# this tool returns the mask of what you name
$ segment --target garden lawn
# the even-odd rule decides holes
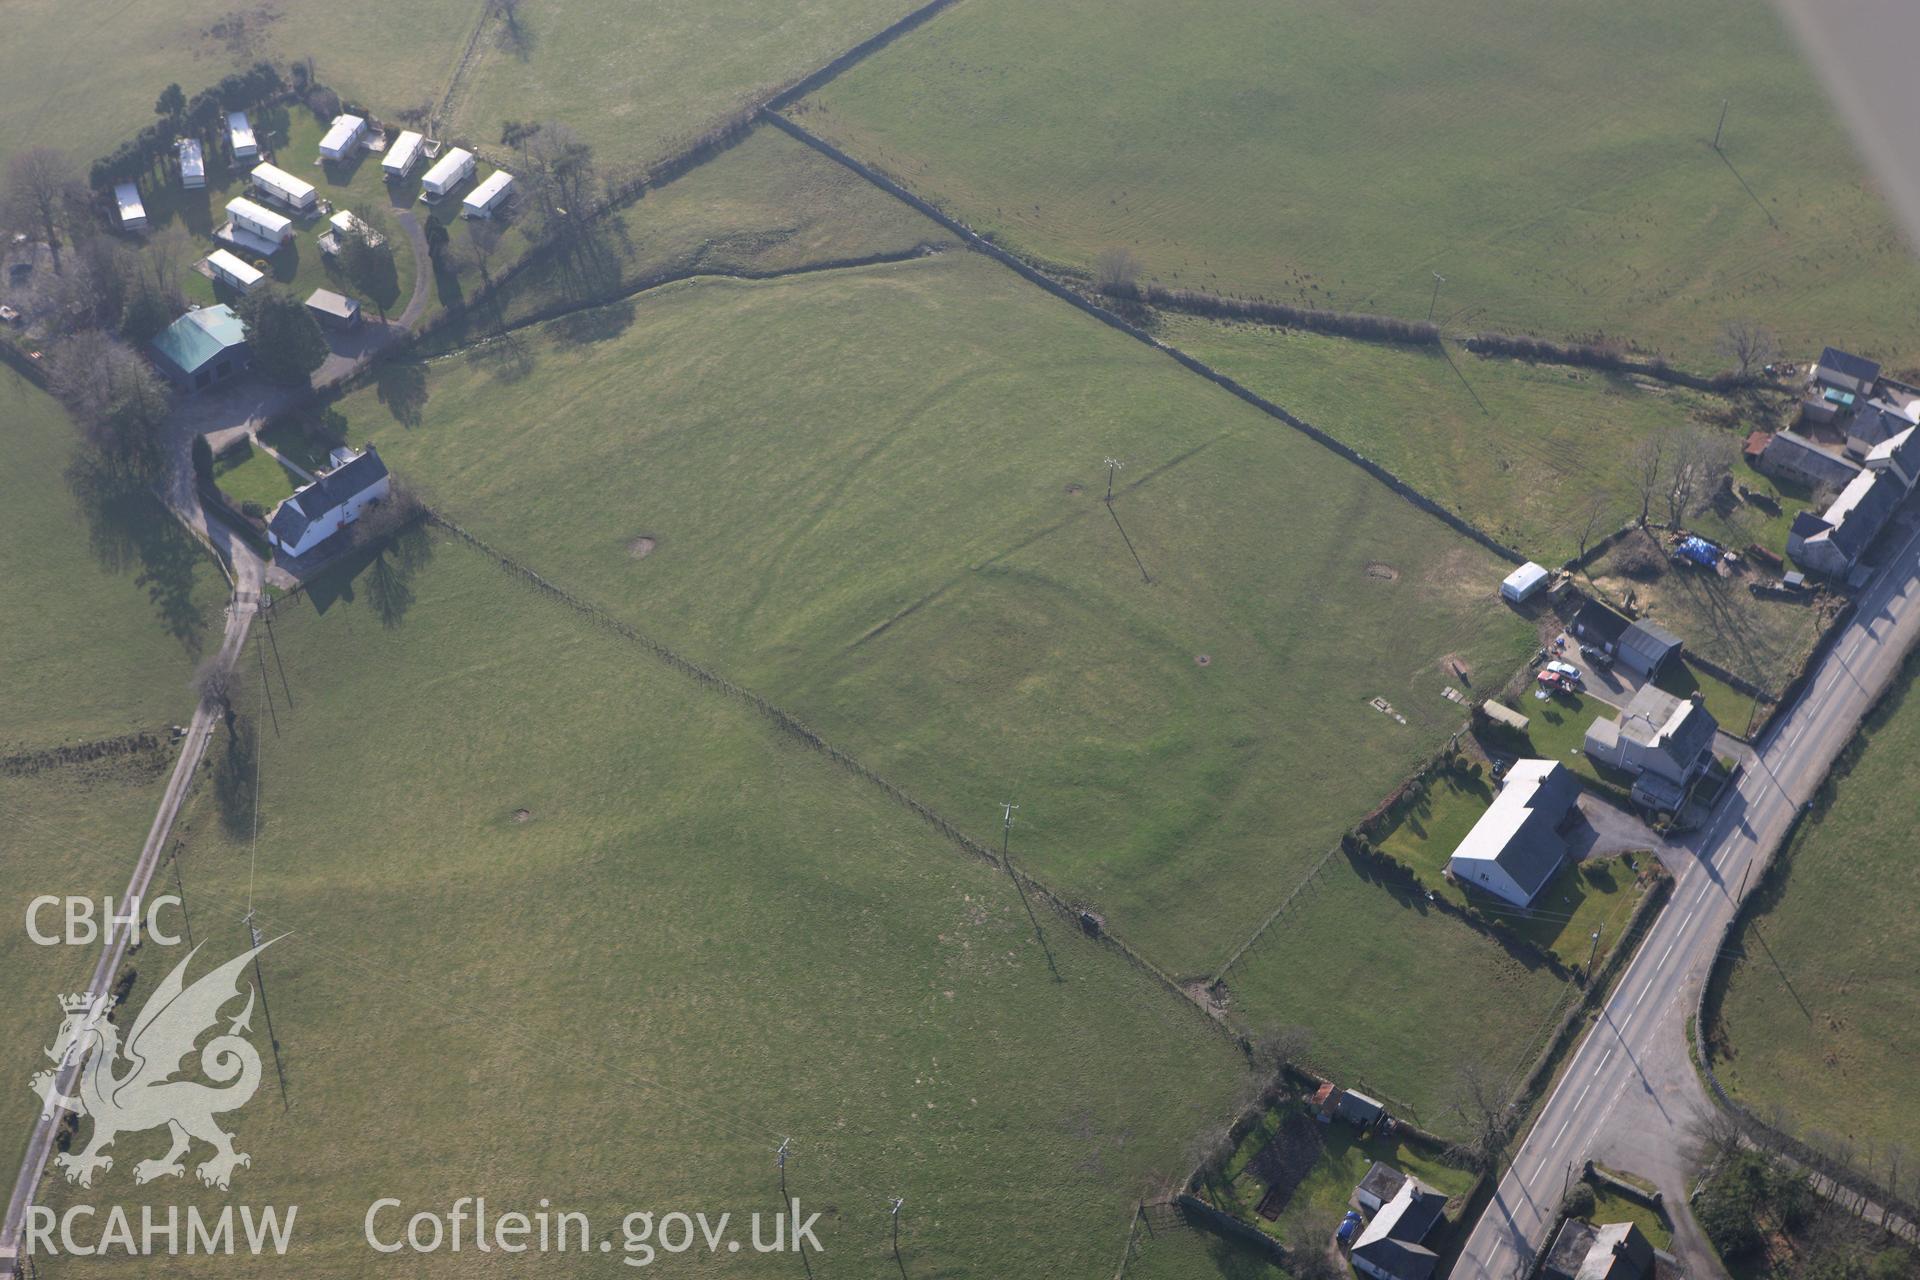
[[[1379,842],[1379,847],[1414,870],[1424,887],[1463,905],[1469,904],[1503,922],[1568,965],[1584,968],[1592,955],[1591,934],[1599,932],[1602,955],[1620,939],[1642,894],[1633,871],[1618,857],[1591,858],[1563,865],[1526,910],[1486,893],[1472,893],[1444,877],[1450,856],[1491,804],[1492,794],[1477,774],[1437,773],[1425,789],[1403,802],[1396,824]]]
[[[1500,945],[1396,886],[1368,881],[1338,856],[1225,974],[1231,1020],[1256,1035],[1294,1025],[1312,1029],[1307,1059],[1322,1074],[1384,1100],[1393,1112],[1443,1136],[1461,1133],[1462,1073],[1471,1067],[1509,1088],[1538,1053],[1573,990],[1538,962],[1520,959]]]
[[[266,511],[271,511],[276,504],[293,493],[297,480],[279,461],[263,450],[255,450],[250,443],[243,440],[239,448],[230,449],[215,461],[215,484],[237,508],[250,500]]]
[[[917,6],[910,0],[837,0],[772,10],[747,0],[663,0],[638,10],[613,0],[526,0],[520,7],[522,39],[511,39],[498,23],[490,24],[471,69],[453,99],[453,125],[485,142],[494,142],[504,120],[564,121],[609,163],[635,169],[665,157],[714,125],[811,72],[884,28]]]
[[[886,1196],[906,1196],[899,1254],[910,1275],[1102,1274],[1118,1258],[1128,1215],[1146,1191],[1176,1177],[1190,1133],[1226,1115],[1245,1068],[1233,1044],[1186,1002],[1050,911],[1032,920],[1005,874],[957,848],[887,794],[728,696],[530,588],[482,554],[417,530],[378,558],[363,557],[276,610],[276,714],[245,683],[240,722],[258,732],[259,854],[251,856],[253,758],[223,735],[181,831],[187,901],[207,960],[238,953],[247,901],[273,944],[260,959],[274,1042],[259,1098],[229,1121],[252,1160],[233,1185],[249,1202],[300,1205],[297,1246],[284,1258],[230,1259],[235,1275],[470,1274],[473,1253],[377,1257],[361,1237],[368,1205],[389,1195],[413,1209],[483,1194],[496,1212],[549,1197],[619,1246],[621,1214],[678,1205],[744,1216],[782,1203],[772,1152],[791,1137],[786,1188],[820,1218],[814,1277],[870,1276],[892,1265]],[[230,1198],[188,1180],[136,1190],[119,1167],[109,1177],[117,1199],[217,1206]],[[727,1274],[790,1276],[794,1260],[740,1252]],[[149,946],[139,957],[138,1004],[178,952]],[[147,1275],[198,1274],[198,1262],[149,1259]],[[99,1193],[49,1184],[55,1209]]]
[[[1595,762],[1584,751],[1585,730],[1597,719],[1616,717],[1619,713],[1616,708],[1592,695],[1557,692],[1542,702],[1528,692],[1512,700],[1512,705],[1530,720],[1527,736],[1532,748],[1526,754],[1561,762],[1591,784],[1597,784],[1623,796],[1632,787],[1633,777],[1621,771]]]
[[[1325,1125],[1300,1112],[1301,1102],[1289,1099],[1269,1109],[1240,1142],[1221,1176],[1209,1182],[1204,1190],[1215,1205],[1297,1249],[1319,1248],[1318,1230],[1330,1235],[1348,1208],[1356,1187],[1376,1160],[1413,1176],[1456,1201],[1466,1196],[1474,1183],[1474,1174],[1439,1161],[1425,1150],[1398,1139],[1376,1135],[1364,1138],[1352,1125],[1339,1121]],[[1284,1124],[1290,1142],[1303,1135],[1317,1146],[1317,1159],[1292,1191],[1277,1219],[1269,1221],[1257,1212],[1269,1186],[1250,1165]]]
[[[0,367],[0,400],[7,422],[8,462],[0,473],[0,598],[0,669],[13,674],[0,717],[0,753],[163,727],[188,716],[195,702],[188,685],[204,646],[217,635],[227,589],[218,567],[155,500],[143,492],[83,480],[77,492],[69,479],[79,437],[57,402],[13,372]]]
[[[1589,1220],[1597,1224],[1628,1222],[1635,1223],[1656,1249],[1665,1251],[1671,1248],[1672,1226],[1663,1213],[1626,1196],[1594,1186],[1596,1207]]]
[[[761,125],[728,151],[601,218],[586,249],[576,254],[545,253],[500,286],[495,306],[471,308],[423,339],[423,349],[446,350],[482,336],[502,318],[510,325],[595,301],[604,302],[667,276],[698,273],[777,273],[881,254],[904,255],[919,246],[951,245],[945,229],[777,129]],[[609,306],[557,331],[579,342],[603,340],[632,319],[632,307]]]
[[[1494,536],[1543,564],[1557,565],[1639,515],[1632,457],[1640,442],[1726,408],[1716,397],[1642,379],[1508,359],[1483,359],[1450,342],[1445,349],[1393,345],[1161,313],[1158,335],[1332,435]]]
[[[1920,862],[1914,858],[1913,807],[1903,801],[1920,760],[1920,702],[1914,698],[1915,662],[1872,717],[1782,856],[1790,860],[1783,887],[1766,881],[1757,914],[1739,941],[1741,960],[1733,967],[1721,1007],[1715,1071],[1727,1088],[1762,1115],[1782,1114],[1789,1128],[1810,1141],[1848,1139],[1858,1154],[1872,1144],[1884,1174],[1884,1154],[1891,1145],[1920,1151],[1920,1118],[1907,1103],[1920,1085],[1920,989],[1910,960],[1920,939],[1920,917],[1912,908],[1920,889]]]
[[[666,643],[769,697],[983,841],[997,842],[1001,801],[1020,803],[1014,858],[1171,969],[1190,974],[1217,965],[1354,820],[1462,722],[1441,694],[1449,655],[1496,683],[1520,661],[1531,634],[1493,595],[1506,567],[1319,446],[971,253],[931,259],[761,283],[682,284],[650,293],[615,339],[584,345],[533,332],[509,378],[495,355],[432,363],[416,393],[418,426],[400,431],[378,385],[340,402],[355,442],[376,438],[391,467],[453,519]],[[1107,455],[1125,460],[1111,514],[1101,501]],[[1384,697],[1405,723],[1368,705]]]
[[[1520,0],[1481,0],[1445,5],[1393,0],[1357,12],[1294,1],[1208,0],[1182,8],[1176,39],[1157,3],[978,1],[956,7],[845,73],[793,108],[797,118],[1019,252],[1085,272],[1108,247],[1131,249],[1151,281],[1348,310],[1425,318],[1442,274],[1436,318],[1448,327],[1624,337],[1664,349],[1695,368],[1722,366],[1715,342],[1726,319],[1748,316],[1774,328],[1801,359],[1838,340],[1900,365],[1920,354],[1920,322],[1885,301],[1920,284],[1914,260],[1815,78],[1764,0],[1714,0],[1681,8],[1648,0],[1557,12],[1549,23]],[[1719,153],[1710,145],[1723,101],[1732,100]]]

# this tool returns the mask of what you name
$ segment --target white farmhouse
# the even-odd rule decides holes
[[[301,556],[358,519],[368,506],[385,498],[391,490],[388,470],[371,444],[364,451],[339,462],[345,451],[335,451],[334,458],[339,465],[278,504],[268,523],[268,539],[277,551],[288,556]]]

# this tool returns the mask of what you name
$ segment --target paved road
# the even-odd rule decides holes
[[[1685,1025],[1741,893],[1787,830],[1795,811],[1809,800],[1836,756],[1920,636],[1920,532],[1906,533],[1793,708],[1769,729],[1735,792],[1722,802],[1689,849],[1666,855],[1677,876],[1675,890],[1516,1154],[1452,1273],[1463,1280],[1521,1275],[1554,1216],[1570,1170],[1589,1158],[1651,1177],[1676,1209],[1676,1247],[1701,1276],[1717,1272],[1684,1205],[1689,1172],[1683,1156],[1689,1118],[1710,1105],[1688,1058]]]
[[[125,891],[116,901],[144,898],[164,852],[179,809],[187,795],[220,712],[204,699],[195,711],[172,774]],[[232,571],[234,587],[218,657],[229,670],[237,660],[262,595],[265,565],[249,546],[217,524],[210,526],[196,500],[190,510],[177,511],[182,521],[221,552]],[[0,1227],[0,1275],[10,1274],[18,1252],[25,1215],[50,1159],[61,1113],[45,1107],[38,1116]],[[124,959],[131,931],[123,929],[107,938],[86,990],[97,997],[109,992]],[[57,1069],[58,1092],[69,1095],[74,1091],[81,1058],[70,1052]]]

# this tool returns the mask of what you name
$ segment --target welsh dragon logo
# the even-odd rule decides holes
[[[242,994],[242,971],[271,941],[252,948],[187,986],[184,975],[198,947],[177,964],[145,1003],[122,1044],[118,1027],[106,1018],[110,997],[65,996],[60,999],[66,1017],[55,1044],[44,1052],[56,1067],[36,1074],[31,1086],[47,1105],[91,1118],[93,1130],[84,1151],[57,1154],[54,1162],[70,1183],[89,1188],[97,1172],[111,1171],[114,1161],[103,1151],[121,1135],[165,1126],[171,1134],[171,1147],[161,1158],[140,1160],[133,1168],[137,1184],[185,1173],[183,1161],[195,1139],[212,1147],[213,1155],[195,1168],[204,1185],[228,1190],[233,1171],[252,1162],[214,1118],[243,1106],[256,1092],[262,1073],[261,1057],[246,1038],[257,992],[247,983],[245,1008],[199,1050],[199,1071],[222,1088],[176,1076],[204,1033],[221,1022],[220,1011]],[[58,1081],[70,1056],[80,1064],[73,1095],[61,1094]]]

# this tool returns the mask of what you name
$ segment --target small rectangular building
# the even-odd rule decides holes
[[[198,138],[180,138],[176,145],[182,189],[203,189],[206,185],[206,170],[202,146]]]
[[[1654,678],[1681,652],[1683,645],[1679,637],[1655,623],[1641,619],[1633,622],[1620,636],[1617,647],[1617,659],[1622,667],[1645,678]]]
[[[243,293],[251,291],[265,279],[265,274],[237,255],[224,248],[217,248],[210,253],[205,261],[214,278]]]
[[[1395,1194],[1377,1211],[1354,1243],[1350,1256],[1353,1269],[1372,1280],[1429,1280],[1438,1265],[1438,1255],[1423,1243],[1443,1214],[1447,1197],[1414,1177],[1407,1177]]]
[[[1562,832],[1581,792],[1575,776],[1559,762],[1540,759],[1518,760],[1508,772],[1502,790],[1450,857],[1447,871],[1460,883],[1498,897],[1517,907],[1527,908],[1560,869],[1568,846]]]
[[[225,207],[229,221],[222,238],[233,240],[244,247],[268,254],[275,252],[293,236],[293,224],[291,219],[246,197],[235,197]]]
[[[227,116],[230,149],[236,162],[257,159],[259,152],[253,129],[245,111],[231,111]]]
[[[339,161],[350,157],[358,148],[365,132],[366,122],[363,117],[350,114],[342,114],[335,117],[318,146],[319,154],[326,160]]]
[[[1489,700],[1482,705],[1482,710],[1488,720],[1493,723],[1523,734],[1527,732],[1530,722],[1528,717],[1496,701]]]
[[[384,243],[384,237],[365,223],[349,210],[338,210],[328,218],[328,229],[318,237],[318,244],[322,252],[330,256],[339,255],[348,240],[354,237],[362,237],[370,246],[378,246]]]
[[[317,204],[317,192],[314,186],[272,164],[263,162],[255,166],[249,175],[255,191],[299,214],[314,209]]]
[[[1816,385],[1837,390],[1843,393],[1863,398],[1870,395],[1880,375],[1880,366],[1875,362],[1829,346],[1824,349],[1812,372],[1811,381]]]
[[[1501,597],[1512,603],[1521,603],[1537,593],[1548,582],[1549,574],[1544,567],[1534,562],[1528,561],[1517,568],[1504,579],[1501,586]]]
[[[249,354],[244,326],[234,310],[223,304],[186,312],[151,342],[147,350],[157,370],[181,391],[198,391],[239,373],[247,367]]]
[[[512,191],[513,177],[504,170],[496,170],[478,185],[462,202],[462,215],[469,218],[487,218],[508,199]]]
[[[305,305],[323,327],[339,330],[350,330],[361,322],[361,311],[357,301],[339,293],[325,289],[316,289],[306,301]]]
[[[1813,441],[1794,431],[1781,431],[1774,434],[1762,454],[1757,468],[1766,474],[1806,484],[1814,488],[1836,489],[1848,484],[1860,469],[1858,464],[1836,452],[1825,449]]]
[[[427,172],[422,180],[422,198],[430,203],[442,199],[470,177],[475,170],[475,159],[469,151],[456,147],[446,152]]]
[[[1799,512],[1790,529],[1787,547],[1789,555],[1804,568],[1843,579],[1854,569],[1905,498],[1909,489],[1900,475],[1888,467],[1862,471],[1818,517],[1810,512]]]
[[[147,220],[143,204],[136,184],[132,182],[121,182],[114,187],[114,195],[121,229],[137,231],[147,229]]]
[[[424,136],[417,131],[407,130],[400,133],[382,158],[382,169],[384,178],[394,181],[402,180],[407,177],[421,156],[424,142]]]
[[[1863,458],[1877,447],[1915,425],[1915,421],[1906,410],[1878,400],[1874,400],[1858,406],[1847,422],[1846,431],[1848,452],[1856,457]]]

